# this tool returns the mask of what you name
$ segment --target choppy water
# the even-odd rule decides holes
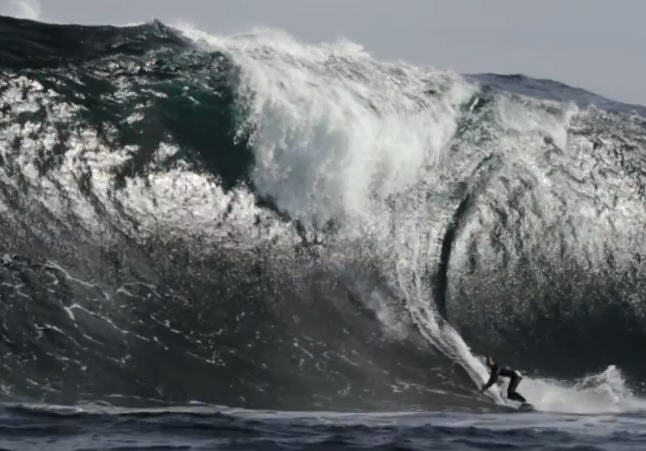
[[[202,407],[151,409],[91,409],[27,406],[3,407],[0,417],[0,448],[5,449],[37,450],[131,449],[296,450],[392,449],[405,450],[474,450],[497,449],[550,450],[627,450],[640,449],[646,438],[646,419],[642,414],[628,415],[570,415],[539,412],[531,413],[482,413],[438,412],[358,413],[256,411]]]

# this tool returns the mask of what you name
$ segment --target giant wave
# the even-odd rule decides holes
[[[637,344],[646,338],[644,257],[646,108],[613,102],[557,83],[518,76],[466,76],[400,63],[381,63],[352,43],[306,46],[279,32],[266,31],[234,36],[211,36],[188,27],[173,29],[158,22],[127,28],[52,25],[0,18],[0,320],[2,392],[5,399],[71,403],[104,401],[122,405],[182,404],[193,401],[253,408],[288,409],[401,409],[488,408],[491,402],[473,392],[486,374],[478,355],[491,353],[528,371],[524,394],[544,409],[595,411],[641,408],[639,379],[646,373]]]

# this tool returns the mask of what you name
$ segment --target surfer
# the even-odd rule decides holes
[[[510,380],[507,392],[507,396],[509,399],[519,401],[523,403],[527,402],[523,396],[516,392],[516,389],[522,378],[520,374],[517,371],[505,366],[501,366],[496,363],[491,356],[488,356],[486,362],[490,370],[490,377],[486,384],[483,385],[481,392],[483,392],[493,385],[497,381],[499,376],[511,378]]]

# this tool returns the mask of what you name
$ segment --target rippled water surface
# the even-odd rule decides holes
[[[0,446],[4,449],[26,450],[33,449],[70,450],[93,449],[209,449],[230,450],[253,449],[274,450],[327,449],[472,450],[486,449],[623,450],[641,449],[646,442],[646,418],[643,414],[625,415],[561,415],[546,413],[438,413],[430,412],[408,413],[389,413],[275,412],[193,407],[152,410],[121,409],[117,410],[53,408],[14,406],[3,408],[0,417]]]

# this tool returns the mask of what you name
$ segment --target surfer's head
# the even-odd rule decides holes
[[[490,367],[491,367],[495,364],[494,360],[492,356],[487,356],[486,360],[486,364]]]

